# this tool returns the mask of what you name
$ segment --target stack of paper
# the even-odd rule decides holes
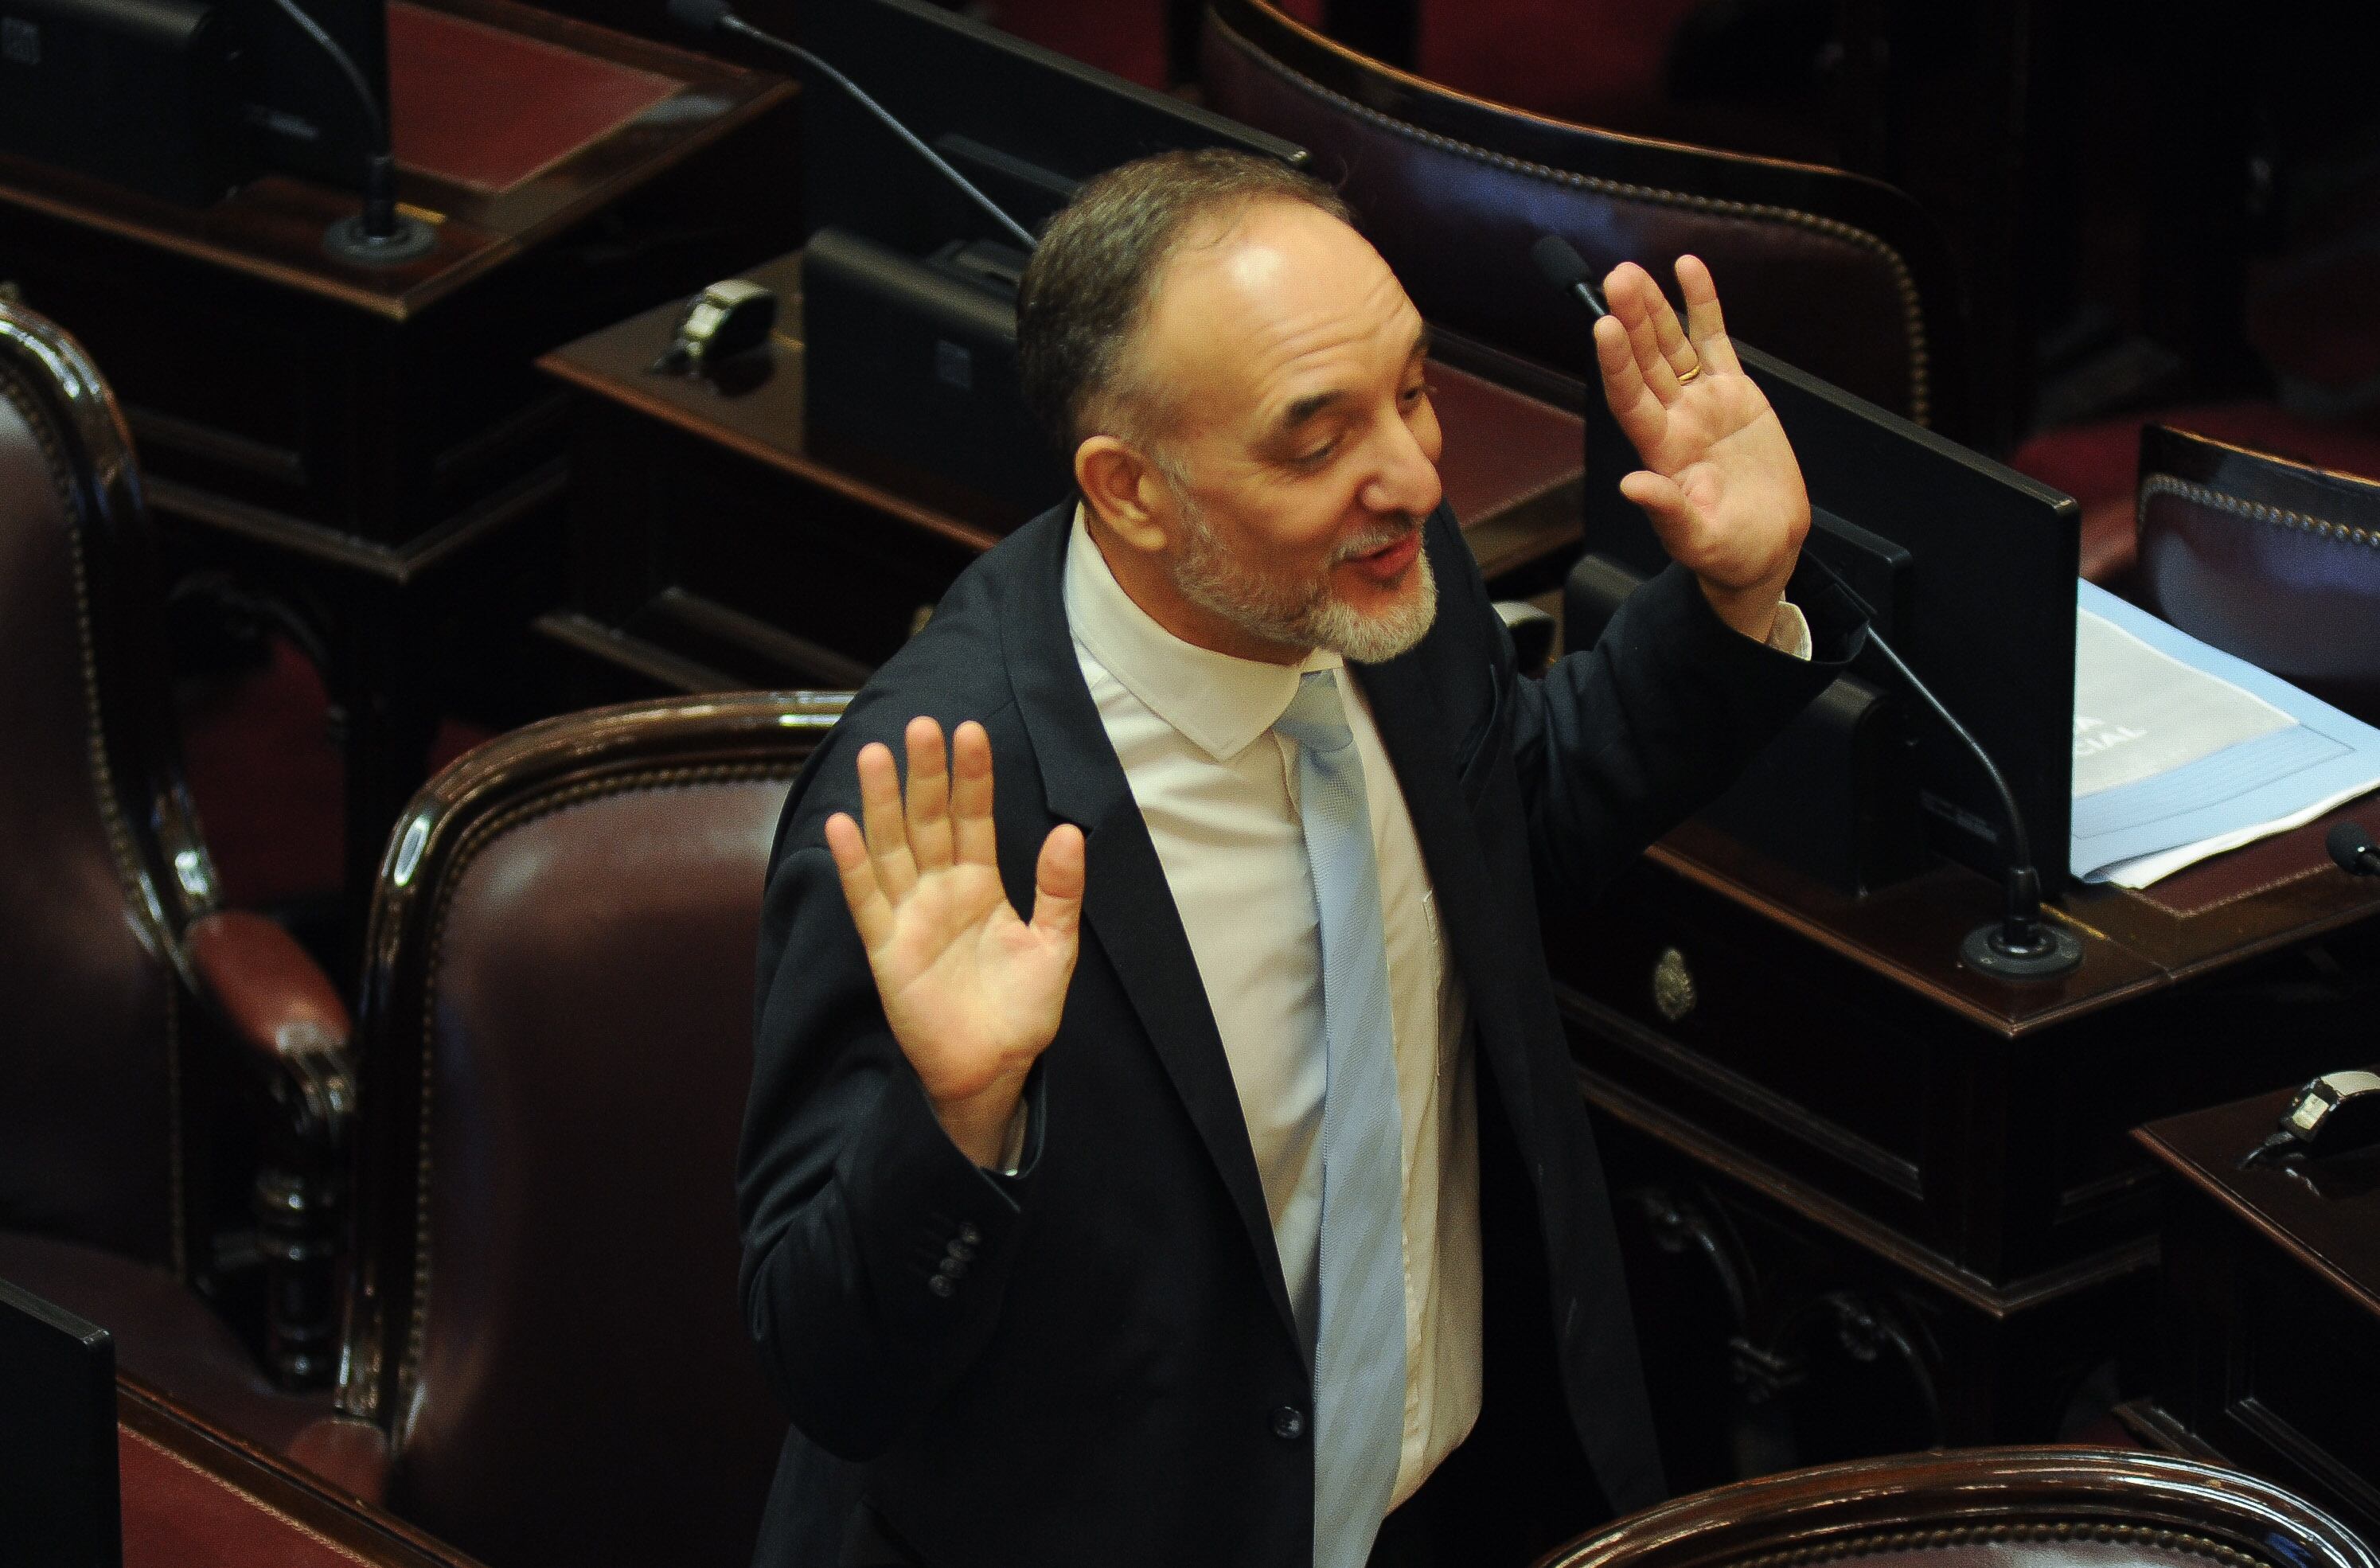
[[[2071,869],[2082,880],[2140,888],[2209,856],[2299,825],[2380,784],[2380,732],[2256,667],[2198,641],[2090,583],[2081,582],[2078,604]]]

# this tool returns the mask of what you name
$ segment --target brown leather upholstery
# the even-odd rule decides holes
[[[2142,437],[2138,516],[2143,598],[2148,607],[2180,628],[2272,672],[2371,722],[2380,722],[2380,481],[2338,473],[2154,425]]]
[[[1530,246],[1548,231],[1568,237],[1597,273],[1633,258],[1674,289],[1670,264],[1689,250],[1709,262],[1726,300],[1730,330],[1759,347],[1894,410],[1957,435],[1965,414],[1963,306],[1946,248],[1930,222],[1897,189],[1847,173],[1634,138],[1546,118],[1458,93],[1354,54],[1261,0],[1214,0],[1208,10],[1200,65],[1208,103],[1222,113],[1308,148],[1318,175],[1340,188],[1427,318],[1508,352],[1585,377],[1593,359],[1585,312],[1556,294],[1530,261]]]
[[[1623,1519],[1545,1558],[1540,1568],[2380,1568],[2380,1556],[2333,1518],[2289,1492],[2245,1474],[2194,1461],[2125,1450],[2004,1448],[1888,1457],[1784,1473],[1681,1498]]]
[[[7,759],[0,770],[0,1272],[117,1332],[119,1362],[229,1421],[301,1419],[308,1410],[266,1411],[255,1366],[188,1287],[212,1270],[216,1225],[205,1173],[211,1115],[227,1088],[291,1087],[280,1045],[237,1065],[222,1049],[226,1031],[183,944],[192,927],[216,923],[220,972],[246,974],[246,1002],[261,1016],[300,981],[322,1019],[344,1025],[334,991],[293,943],[261,922],[215,910],[214,876],[182,784],[158,627],[163,617],[148,519],[125,426],[105,383],[76,342],[37,314],[0,301],[0,725]],[[346,1033],[340,1026],[315,1030],[314,1057],[335,1060]],[[294,1321],[279,1312],[292,1277],[275,1270],[276,1351]],[[278,942],[272,965],[252,962],[263,932]],[[277,1368],[302,1374],[305,1357],[275,1355]],[[327,1340],[328,1310],[311,1331]]]
[[[644,705],[553,720],[480,748],[431,783],[402,821],[375,900],[364,1025],[372,1135],[361,1177],[364,1281],[350,1333],[343,1408],[387,1434],[389,1506],[498,1568],[662,1562],[741,1566],[747,1560],[785,1423],[765,1388],[736,1307],[737,1232],[731,1197],[735,1150],[749,1075],[753,956],[767,856],[788,783],[841,699],[755,697]]]
[[[182,1264],[181,1170],[173,1119],[177,1049],[175,984],[164,937],[125,831],[126,784],[107,772],[99,696],[85,482],[76,474],[77,434],[61,420],[55,395],[19,357],[0,351],[0,730],[9,757],[0,771],[0,1226],[68,1237],[177,1270]]]

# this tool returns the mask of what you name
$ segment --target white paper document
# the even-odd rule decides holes
[[[2084,610],[2078,614],[2072,794],[2078,799],[2170,772],[2232,746],[2298,723],[2268,702],[2163,652],[2101,615]]]
[[[2300,824],[2380,784],[2380,732],[2254,666],[2192,638],[2086,581],[2079,584],[2071,869],[2083,880],[2139,888],[2208,856]]]

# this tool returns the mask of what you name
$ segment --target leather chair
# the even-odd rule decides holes
[[[2010,466],[2075,497],[2082,508],[2080,569],[2082,577],[2131,599],[2140,595],[2137,482],[2143,433],[2152,423],[2311,466],[2360,476],[2380,476],[2380,436],[2346,422],[2308,420],[2272,403],[2233,402],[2128,415],[2042,432],[2024,442],[2008,460]]]
[[[400,820],[375,888],[359,1021],[367,1118],[357,1173],[357,1260],[336,1416],[306,1434],[298,1457],[497,1568],[661,1563],[745,1568],[785,1428],[740,1319],[733,1173],[751,1059],[753,968],[766,861],[788,784],[844,698],[749,695],[627,705],[548,720],[475,748],[427,784]]]
[[[1206,102],[1220,113],[1308,148],[1318,175],[1340,188],[1427,319],[1499,351],[1586,378],[1594,362],[1589,325],[1576,302],[1560,298],[1533,266],[1530,247],[1546,232],[1566,237],[1598,273],[1633,258],[1674,289],[1670,264],[1689,250],[1709,262],[1726,301],[1730,332],[1789,362],[1955,438],[1968,420],[1966,304],[1949,250],[1935,225],[1898,189],[1841,171],[1642,139],[1547,118],[1453,91],[1349,50],[1263,0],[1210,0],[1200,56]]]
[[[2380,1556],[2333,1518],[2275,1485],[2209,1464],[2134,1451],[2079,1448],[2000,1448],[1888,1457],[1788,1472],[1683,1497],[1622,1519],[1542,1559],[1539,1568],[2380,1568]]]
[[[149,520],[126,427],[107,385],[75,340],[32,311],[0,299],[0,1275],[100,1324],[115,1334],[117,1365],[255,1440],[278,1444],[328,1403],[279,1398],[274,1389],[327,1380],[332,1332],[332,1199],[351,1101],[346,1063],[349,1016],[334,987],[285,933],[261,917],[219,907],[214,871],[182,781],[160,627],[164,616]],[[266,1256],[272,1380],[205,1299],[232,1284],[239,1252]],[[259,1139],[265,1158],[251,1213],[246,1177]]]
[[[2137,510],[2142,596],[2144,605],[2183,631],[2273,672],[2369,722],[2380,723],[2380,481],[2331,471],[2169,428],[2151,425],[2142,432]]]

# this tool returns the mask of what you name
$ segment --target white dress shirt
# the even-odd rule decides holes
[[[1076,511],[1062,593],[1079,664],[1151,838],[1201,976],[1244,1113],[1290,1300],[1309,1345],[1318,1326],[1317,1252],[1323,1185],[1320,1138],[1325,1075],[1318,923],[1297,808],[1297,746],[1271,731],[1309,670],[1333,669],[1363,765],[1382,902],[1401,1126],[1407,1382],[1401,1455],[1391,1506],[1407,1500],[1477,1421],[1482,1393],[1481,1273],[1475,1074],[1462,983],[1447,963],[1430,881],[1404,799],[1363,692],[1337,654],[1318,650],[1294,667],[1244,660],[1185,642],[1156,624],[1115,579]],[[1808,633],[1798,610],[1782,605],[1772,644],[1808,658]]]

